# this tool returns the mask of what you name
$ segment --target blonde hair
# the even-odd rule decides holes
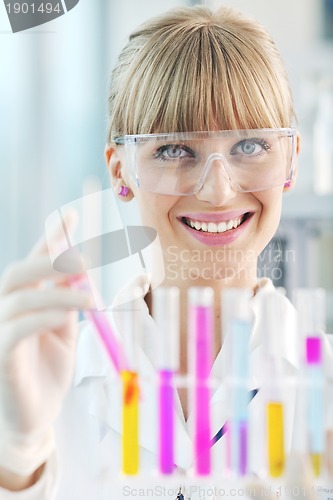
[[[282,60],[270,35],[255,21],[230,8],[223,7],[214,13],[206,7],[198,6],[173,10],[147,22],[131,35],[127,44],[121,53],[112,74],[109,96],[109,114],[108,139],[110,143],[113,137],[131,134],[205,130],[223,130],[245,128],[268,128],[289,127],[294,117],[294,109],[288,80]]]

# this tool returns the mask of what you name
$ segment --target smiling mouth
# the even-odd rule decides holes
[[[234,218],[227,221],[217,222],[204,222],[186,217],[182,217],[181,220],[184,224],[193,229],[199,232],[216,233],[223,233],[231,230],[236,228],[242,224],[246,220],[250,217],[251,213],[247,212],[241,217]]]

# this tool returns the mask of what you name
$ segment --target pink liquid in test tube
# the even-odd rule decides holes
[[[159,374],[159,409],[160,407],[159,416],[159,439],[160,443],[159,454],[159,469],[162,474],[171,474],[174,469],[174,397],[173,376],[173,372],[166,370],[161,370]]]
[[[123,370],[128,368],[128,365],[122,344],[118,340],[104,311],[86,310],[83,313],[84,317],[93,324],[117,372],[119,373]],[[74,287],[81,290],[92,291],[87,277],[78,276],[80,277],[73,276],[70,280],[73,286]],[[98,290],[94,289],[96,294]]]
[[[213,325],[212,312],[213,290],[207,287],[196,287],[189,290],[189,300],[190,306],[189,310],[190,334],[190,341],[192,344],[192,349],[189,356],[193,356],[192,365],[194,380],[194,438],[195,472],[198,475],[208,475],[211,471],[211,445],[210,402],[210,388],[209,379],[212,362],[212,342],[213,338],[212,331]]]
[[[127,364],[125,360],[125,356],[121,345],[115,337],[110,324],[106,316],[106,312],[92,311],[84,311],[84,315],[87,320],[91,321],[99,335],[109,356],[112,361],[114,366],[118,373],[119,373],[127,367]]]
[[[175,438],[174,433],[174,407],[175,389],[174,376],[179,367],[179,289],[175,287],[159,287],[154,291],[153,302],[153,314],[157,328],[157,346],[158,350],[157,355],[158,377],[158,417],[159,421],[158,432],[158,464],[160,473],[164,475],[170,474],[175,470],[174,461],[174,442]]]

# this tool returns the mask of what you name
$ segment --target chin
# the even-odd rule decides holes
[[[250,272],[247,272],[243,267],[235,265],[229,264],[220,265],[222,263],[214,262],[209,264],[209,266],[198,269],[195,268],[195,266],[184,269],[186,276],[186,278],[196,282],[198,286],[202,283],[204,285],[206,281],[233,282],[238,280],[244,282],[244,275],[250,275]],[[252,278],[251,276],[247,276],[247,278]]]

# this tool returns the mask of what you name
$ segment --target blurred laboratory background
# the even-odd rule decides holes
[[[107,189],[109,182],[103,155],[106,133],[107,88],[110,71],[129,33],[143,21],[172,7],[202,3],[213,9],[223,4],[233,6],[257,19],[271,32],[284,59],[290,77],[302,140],[297,187],[293,192],[285,195],[282,220],[277,235],[260,258],[260,272],[269,276],[279,286],[285,287],[289,295],[295,286],[323,286],[328,294],[328,331],[333,331],[333,0],[280,0],[274,3],[263,0],[140,0],[80,0],[77,6],[66,14],[44,25],[19,33],[12,34],[3,2],[0,6],[0,111],[1,123],[0,146],[0,226],[1,230],[0,273],[10,261],[24,257],[43,230],[46,217],[54,210],[81,196],[85,185]]]

